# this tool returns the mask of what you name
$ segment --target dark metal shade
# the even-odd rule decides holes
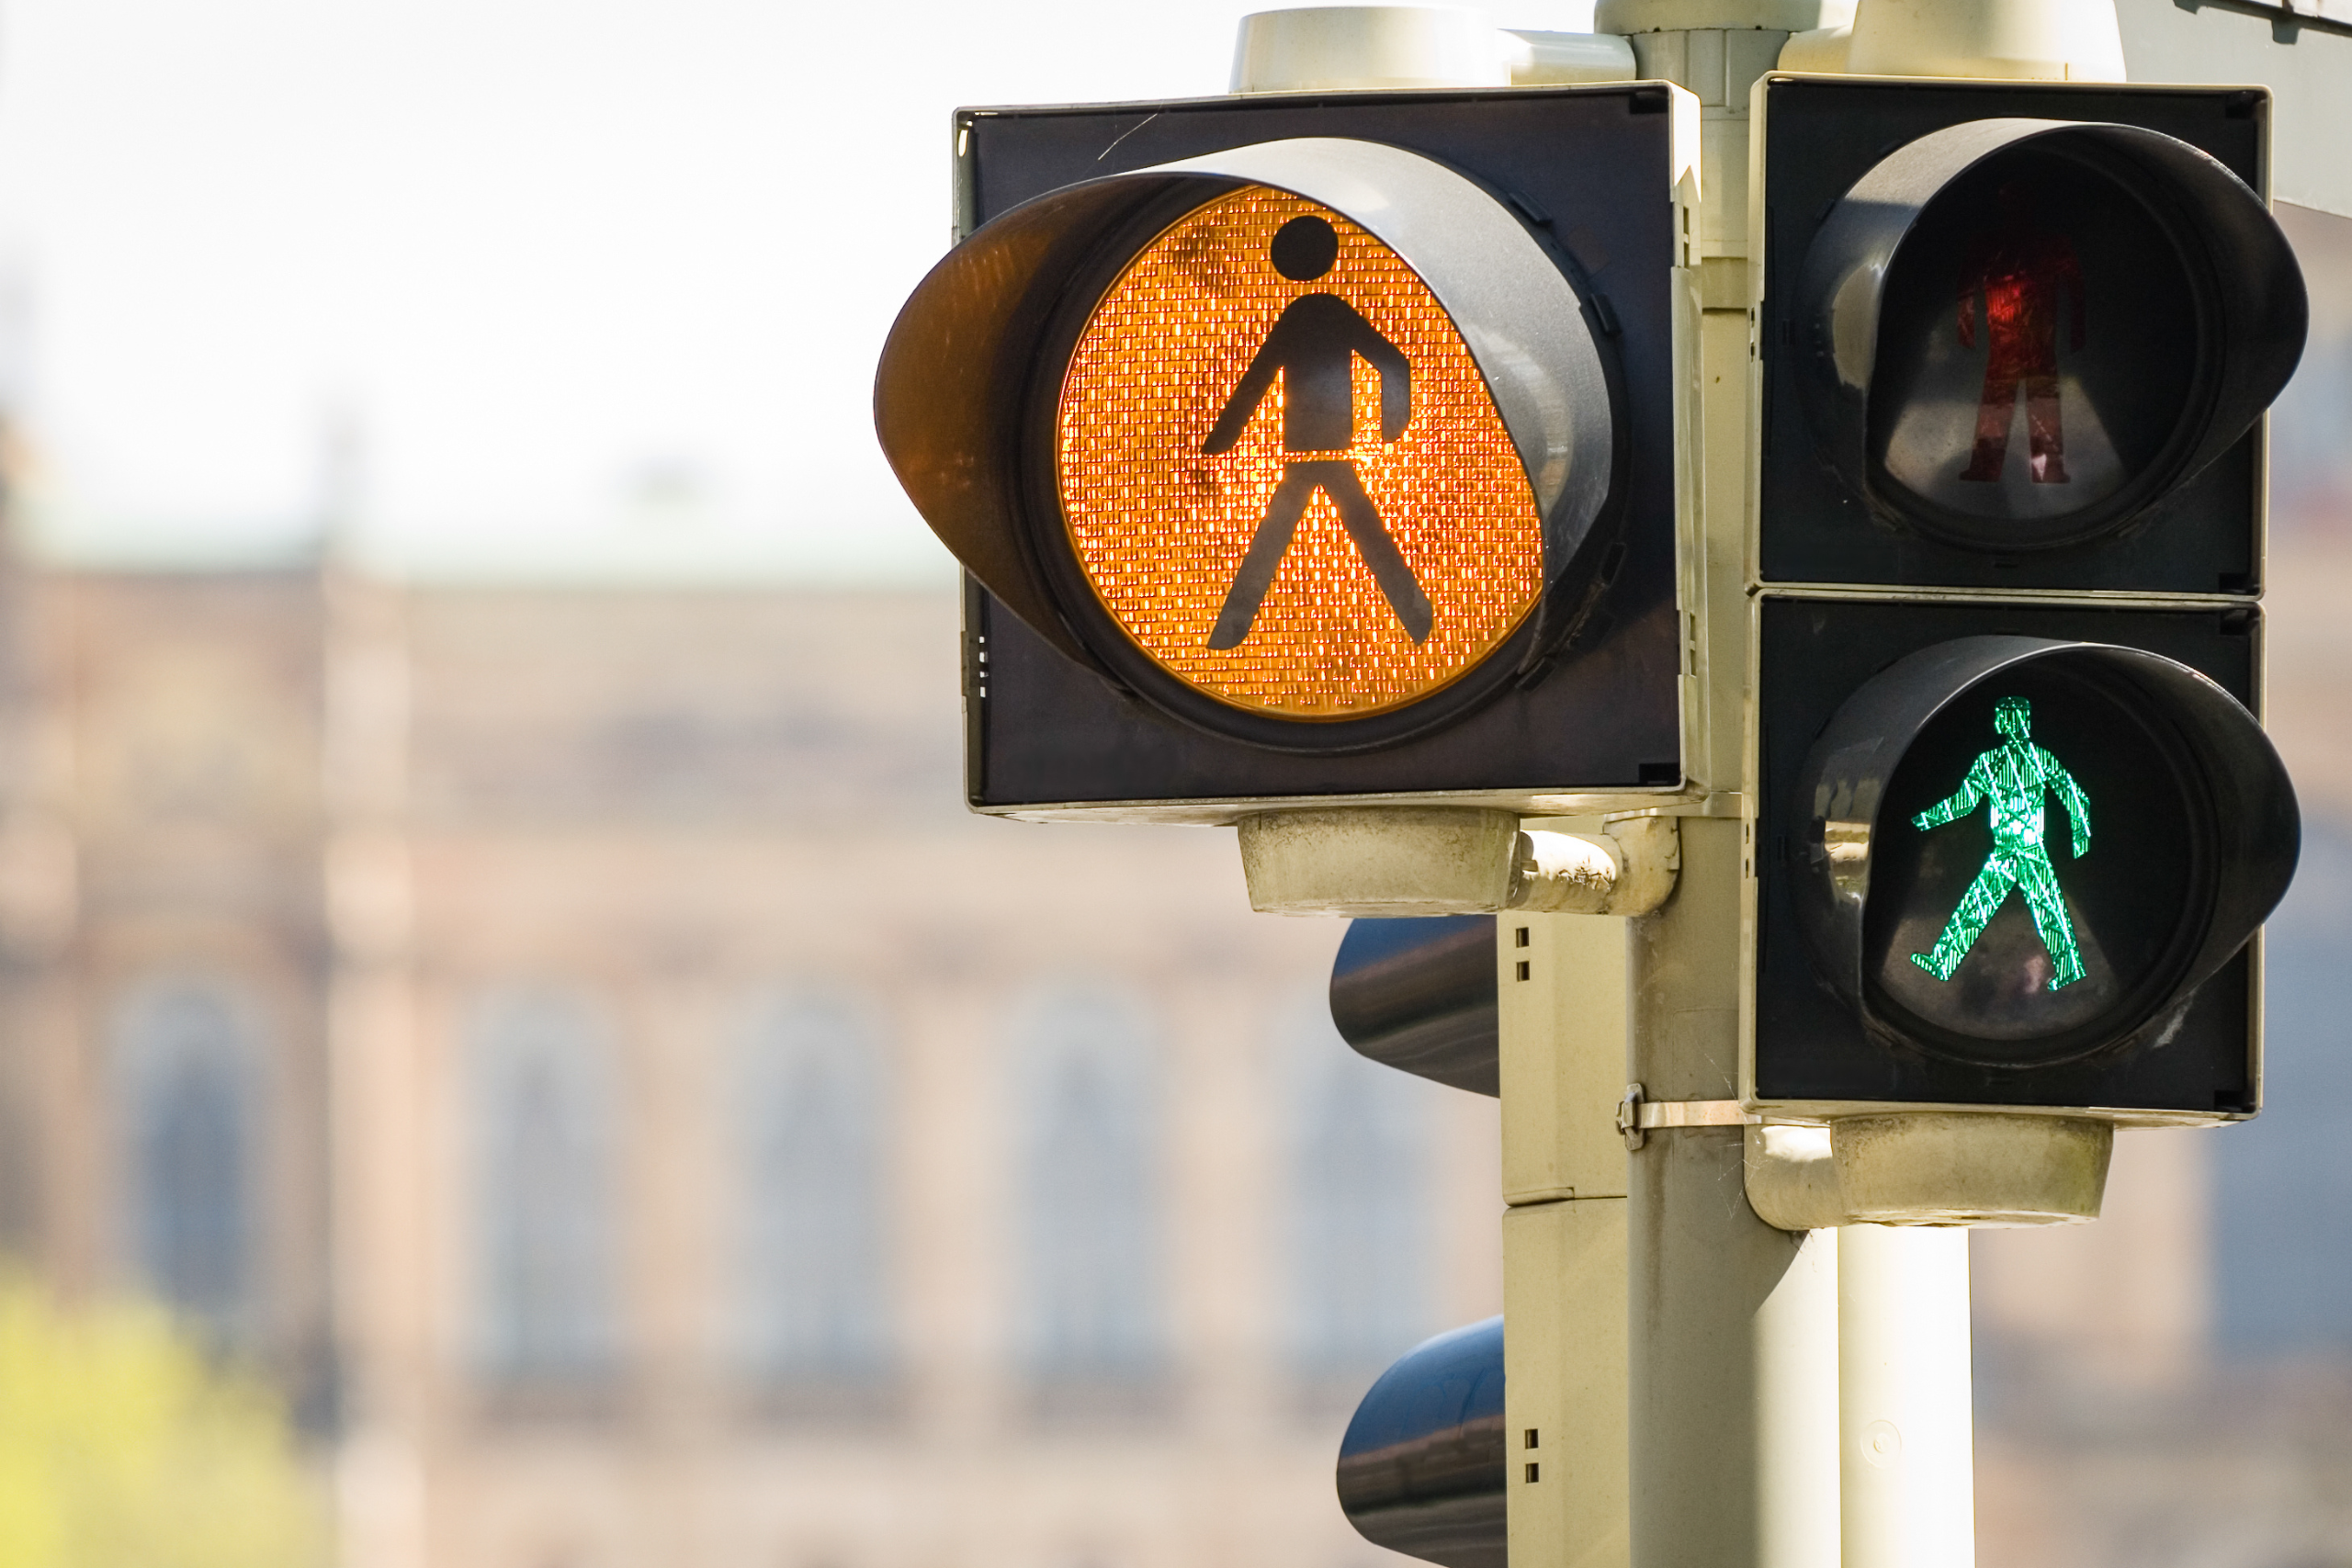
[[[1350,1046],[1374,1061],[1470,1092],[1498,1097],[1498,1001],[1494,918],[1486,914],[1413,919],[1360,919],[1351,922],[1335,959],[1329,994],[1334,1023]]]
[[[1504,1405],[1504,1320],[1499,1316],[1429,1339],[1395,1363],[1365,1394],[1344,1435],[1336,1469],[1340,1503],[1353,1527],[1373,1543],[1451,1568],[1506,1568],[1508,1463]]]

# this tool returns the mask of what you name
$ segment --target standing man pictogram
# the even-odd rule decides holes
[[[1280,373],[1283,378],[1282,424],[1285,454],[1345,453],[1353,443],[1352,358],[1361,355],[1380,377],[1382,440],[1392,443],[1401,437],[1411,415],[1410,367],[1406,355],[1340,295],[1319,291],[1302,295],[1286,307],[1229,398],[1202,449],[1210,456],[1231,449]],[[1315,491],[1328,493],[1380,590],[1416,643],[1427,639],[1433,615],[1428,600],[1360,481],[1353,460],[1338,456],[1289,460],[1233,582],[1207,643],[1211,649],[1233,649],[1245,639]],[[1270,243],[1270,259],[1283,276],[1304,283],[1326,275],[1337,258],[1338,235],[1329,221],[1305,214],[1283,224]]]
[[[2003,214],[2001,226],[1977,239],[1962,268],[1959,287],[1958,340],[1964,348],[1975,346],[1977,301],[1983,299],[1989,350],[1972,459],[1960,477],[1963,481],[1994,482],[2001,478],[2014,406],[2021,387],[2026,399],[2030,476],[2033,483],[2067,483],[2057,370],[2057,329],[2061,289],[2066,293],[2070,348],[2079,352],[2086,343],[2085,287],[2076,254],[2068,240],[2038,228],[2027,188],[2012,182],[1997,193]]]
[[[2056,790],[2069,816],[2074,858],[2086,854],[2091,832],[2086,795],[2052,753],[2030,741],[2030,704],[2023,697],[2010,696],[1996,704],[1995,726],[2007,739],[2005,744],[1976,757],[1958,792],[1914,818],[1915,827],[1926,831],[1971,814],[1980,801],[1989,801],[1994,848],[1930,953],[1911,954],[1914,963],[1942,982],[1950,979],[2014,886],[2022,889],[2038,932],[2055,964],[2052,991],[2084,978],[2086,970],[2044,840],[2043,810],[2045,792]]]

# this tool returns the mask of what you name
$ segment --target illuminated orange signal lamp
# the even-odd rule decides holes
[[[1269,141],[1061,186],[1003,213],[960,243],[917,288],[889,334],[875,388],[880,444],[920,513],[988,592],[1060,653],[1196,730],[1277,751],[1329,754],[1387,746],[1446,724],[1537,667],[1571,630],[1585,601],[1562,592],[1606,536],[1623,441],[1600,333],[1561,257],[1488,190],[1431,158],[1369,141],[1310,137]]]

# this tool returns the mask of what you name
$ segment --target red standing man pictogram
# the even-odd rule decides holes
[[[2075,251],[2066,239],[2038,227],[2027,189],[2014,182],[1999,191],[2001,226],[1977,238],[1962,270],[1959,289],[1958,339],[1963,347],[1975,347],[1977,300],[1984,301],[1988,353],[1973,457],[1961,479],[1989,483],[2001,479],[2015,401],[2021,387],[2026,400],[2031,481],[2066,484],[2057,362],[2057,334],[2061,288],[2068,304],[2070,349],[2081,351],[2086,341],[2085,287]]]

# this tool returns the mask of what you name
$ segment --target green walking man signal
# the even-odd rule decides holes
[[[2041,940],[2056,964],[2051,990],[2084,979],[2086,969],[2044,841],[2043,807],[2046,791],[2056,790],[2070,817],[2073,855],[2078,859],[2087,852],[2090,837],[2088,801],[2083,790],[2052,753],[2030,739],[2030,703],[2012,695],[1996,704],[1994,723],[2007,741],[1975,758],[1959,791],[1915,818],[1915,827],[1926,831],[1971,814],[1981,801],[1989,801],[1994,848],[1929,953],[1913,953],[1911,961],[1940,981],[1949,981],[2014,886],[2022,889]]]

